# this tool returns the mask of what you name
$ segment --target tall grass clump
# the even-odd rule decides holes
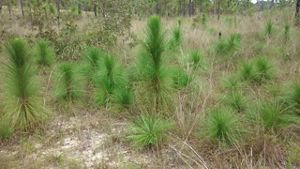
[[[117,63],[116,59],[113,56],[107,55],[103,58],[103,61],[96,75],[96,79],[95,79],[97,91],[96,92],[96,102],[100,105],[107,105],[108,103],[113,101],[113,97],[118,103],[127,104],[128,104],[132,102],[132,97],[130,91],[126,91],[126,90],[130,90],[128,84],[129,84],[125,74],[121,68]]]
[[[267,58],[263,56],[260,56],[247,63],[243,63],[241,67],[240,68],[240,77],[243,81],[247,81],[258,84],[261,84],[266,81],[271,80],[274,76],[274,69],[272,65],[268,60]]]
[[[238,112],[242,112],[246,110],[247,106],[247,101],[246,97],[241,93],[243,92],[236,91],[232,91],[225,95],[225,97],[223,99],[225,104],[230,107],[234,110]]]
[[[241,45],[241,35],[237,33],[233,33],[228,37],[224,39],[220,39],[217,43],[215,47],[215,51],[217,55],[221,55],[225,57],[228,57],[233,55],[240,49]]]
[[[9,123],[7,121],[1,120],[0,123],[1,121],[0,126],[0,140],[2,139],[6,139],[10,138],[13,133],[13,130]]]
[[[189,84],[191,80],[189,76],[185,70],[181,68],[174,68],[172,77],[173,79],[173,87],[176,89],[181,89],[185,87]]]
[[[172,86],[172,77],[164,61],[163,54],[165,50],[165,42],[164,33],[161,24],[160,18],[157,16],[151,16],[148,20],[147,25],[146,36],[144,41],[142,45],[142,49],[139,55],[138,59],[137,68],[137,72],[141,81],[143,85],[142,90],[144,89],[149,96],[150,102],[154,104],[153,106],[156,112],[158,112],[163,104],[167,102],[168,95]]]
[[[128,138],[132,143],[134,147],[139,148],[139,149],[148,147],[149,148],[159,148],[163,142],[167,139],[168,131],[172,128],[172,124],[167,120],[163,119],[159,117],[149,116],[145,115],[141,115],[137,120],[132,123],[129,129],[129,134]]]
[[[187,57],[188,57],[187,60],[188,64],[192,66],[194,70],[195,69],[200,68],[205,68],[205,63],[203,54],[200,51],[194,50],[190,52]]]
[[[287,107],[289,107],[295,112],[299,115],[300,115],[300,84],[298,83],[295,84],[288,88],[286,93],[284,97],[283,98],[284,102],[285,102]]]
[[[265,26],[264,31],[264,32],[267,37],[267,38],[271,38],[272,35],[274,31],[274,25],[272,21],[273,20],[268,20]]]
[[[23,40],[17,38],[12,40],[6,45],[6,49],[8,58],[8,62],[6,68],[6,80],[4,81],[5,85],[5,97],[4,101],[5,107],[5,113],[4,118],[8,121],[12,128],[16,129],[25,130],[31,129],[36,126],[42,123],[48,115],[48,114],[44,106],[40,101],[42,100],[39,96],[39,92],[37,81],[38,80],[32,63],[31,56],[27,47],[27,43]]]
[[[292,124],[299,124],[299,117],[291,111],[290,110],[288,107],[282,106],[284,105],[277,101],[272,101],[274,102],[264,103],[262,104],[259,111],[259,116],[262,124],[267,131],[277,131],[282,128],[287,127]]]
[[[55,52],[53,48],[50,45],[48,41],[42,39],[38,41],[37,41],[34,48],[33,52],[36,59],[37,64],[40,66],[45,66],[50,67],[53,63],[55,59]]]
[[[80,76],[80,74],[73,63],[71,63],[65,62],[67,63],[63,63],[58,66],[57,75],[57,80],[56,84],[57,84],[55,93],[58,101],[62,101],[73,102],[79,99],[82,95],[82,80]]]
[[[227,108],[218,108],[209,113],[205,119],[204,120],[204,124],[202,129],[203,131],[204,136],[211,140],[219,143],[225,145],[231,145],[238,142],[240,136],[242,131],[240,127],[240,120],[237,115],[231,112],[231,110]]]
[[[173,28],[172,32],[171,37],[167,45],[168,45],[168,49],[173,50],[177,50],[182,44],[183,40],[183,36],[181,28],[181,22],[182,21],[178,20],[177,25]]]
[[[290,40],[290,34],[291,30],[290,29],[290,25],[289,24],[285,24],[284,29],[283,36],[283,40],[285,44]]]

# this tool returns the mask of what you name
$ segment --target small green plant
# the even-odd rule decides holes
[[[80,75],[76,69],[75,65],[72,63],[63,63],[58,66],[57,75],[57,79],[56,96],[59,101],[63,101],[74,102],[74,101],[79,99],[82,95],[82,80],[80,79]]]
[[[89,80],[93,82],[96,73],[99,68],[100,68],[101,60],[102,59],[107,55],[105,52],[100,49],[93,47],[88,47],[85,52],[85,57],[86,67],[86,71],[85,73]]]
[[[13,133],[13,130],[8,122],[3,120],[4,119],[1,119],[0,128],[0,140],[2,139],[6,139],[10,138]]]
[[[270,62],[268,61],[266,57],[261,56],[261,57],[256,58],[256,60],[254,62],[256,70],[256,81],[260,83],[266,80],[268,80],[272,79],[273,75],[274,75],[272,66]]]
[[[230,94],[225,95],[224,100],[225,104],[232,108],[234,110],[238,112],[242,112],[246,110],[247,104],[247,100],[245,96],[240,92],[237,91],[233,91],[229,93]]]
[[[8,61],[6,69],[6,78],[5,82],[6,86],[6,93],[4,102],[5,106],[5,113],[4,118],[11,125],[13,129],[29,130],[40,124],[45,120],[48,115],[47,111],[42,103],[40,102],[41,98],[39,96],[38,91],[37,77],[35,73],[27,45],[27,44],[24,40],[16,38],[10,41],[6,46]]]
[[[121,88],[117,88],[114,93],[113,98],[113,102],[122,106],[126,108],[129,108],[133,103],[133,93],[131,89],[127,87],[123,87]]]
[[[265,26],[265,30],[264,31],[265,35],[269,38],[271,38],[272,35],[274,31],[273,24],[272,20],[268,20]]]
[[[152,116],[148,116],[142,115],[137,120],[132,123],[130,128],[129,129],[129,134],[128,139],[132,142],[134,147],[139,148],[158,146],[158,147],[166,140],[168,132],[172,127],[171,123],[167,120],[165,120],[161,118]]]
[[[286,95],[283,97],[284,101],[285,102],[286,102],[287,107],[289,107],[295,112],[299,115],[300,115],[300,84],[298,83],[295,84],[291,86],[291,87],[287,89]]]
[[[233,76],[230,76],[224,79],[222,83],[223,83],[223,87],[228,90],[231,91],[236,91],[241,88],[242,84],[239,80],[239,78],[235,75],[231,75]],[[247,77],[247,75],[244,76]]]
[[[292,124],[296,124],[299,123],[299,117],[297,117],[294,113],[289,110],[289,108],[284,107],[281,103],[274,101],[275,102],[271,102],[262,104],[259,113],[262,124],[265,128],[266,129],[270,131],[277,131],[277,130],[288,126]]]
[[[174,88],[179,89],[181,89],[185,87],[189,84],[190,80],[191,80],[189,76],[183,69],[179,68],[175,68],[173,71],[173,78]]]
[[[42,39],[42,40],[37,41],[34,48],[34,53],[36,60],[37,64],[41,66],[48,66],[48,67],[52,65],[54,61],[55,57],[55,52],[53,48],[51,47],[47,41]]]
[[[218,108],[209,113],[207,117],[205,119],[203,128],[203,132],[205,136],[213,141],[216,141],[223,144],[227,145],[231,145],[237,142],[241,134],[241,129],[239,123],[240,121],[238,117],[234,114],[227,108]]]
[[[168,49],[172,50],[176,50],[181,46],[183,41],[183,37],[181,27],[181,23],[180,19],[177,23],[177,25],[173,28],[171,37],[168,43]]]
[[[188,59],[187,57],[188,63],[192,65],[194,69],[200,68],[204,68],[205,67],[204,58],[203,54],[200,51],[194,50],[195,51],[191,51],[188,55]]]
[[[231,56],[240,49],[241,43],[241,35],[236,33],[232,33],[228,38],[224,39],[220,39],[218,43],[217,43],[215,47],[215,52],[219,55],[223,55],[221,56],[227,57]]]
[[[245,81],[247,81],[258,84],[262,84],[264,82],[273,78],[274,76],[273,66],[271,64],[267,59],[266,57],[261,56],[259,57],[258,57],[248,63],[243,63],[240,69],[240,78]]]
[[[290,40],[290,25],[289,24],[285,24],[284,29],[283,36],[283,40],[285,44]]]
[[[242,80],[247,81],[252,81],[254,80],[256,75],[255,74],[255,68],[253,64],[254,63],[243,63],[240,69],[240,76]]]
[[[96,102],[101,105],[105,105],[109,103],[112,99],[112,97],[115,93],[116,97],[118,95],[122,97],[128,94],[130,94],[124,91],[128,86],[128,81],[125,75],[120,67],[116,62],[116,59],[112,56],[108,55],[103,58],[103,62],[100,66],[100,68],[98,72],[97,73],[95,82],[96,82],[97,93],[96,96]],[[116,88],[117,90],[122,93],[116,93]],[[121,91],[121,88],[125,88],[123,89]],[[116,99],[118,100],[116,101],[122,101],[120,100]]]

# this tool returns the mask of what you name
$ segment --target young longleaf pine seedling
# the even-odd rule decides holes
[[[41,66],[48,66],[48,67],[52,65],[55,59],[55,52],[54,50],[46,40],[40,39],[42,40],[37,41],[34,48],[33,52],[36,59],[37,64]]]
[[[128,139],[132,142],[134,147],[141,149],[141,148],[159,146],[164,143],[164,142],[167,138],[168,131],[170,130],[172,126],[170,122],[159,117],[141,115],[137,120],[132,123],[130,128],[129,129],[129,134]]]
[[[226,108],[218,108],[209,113],[207,117],[206,117],[204,121],[204,125],[202,129],[202,133],[209,139],[213,141],[219,142],[219,143],[227,145],[231,145],[235,143],[237,143],[242,131],[240,124],[239,125],[240,120],[237,115],[234,114],[230,109]]]
[[[31,129],[37,125],[41,124],[45,120],[48,115],[47,111],[42,103],[38,93],[39,90],[37,82],[37,75],[36,77],[32,61],[27,44],[24,40],[20,39],[12,39],[6,46],[8,61],[6,69],[6,81],[5,79],[6,88],[5,95],[6,97],[4,101],[5,107],[5,111],[4,120],[8,121],[12,128],[17,129],[26,130]]]

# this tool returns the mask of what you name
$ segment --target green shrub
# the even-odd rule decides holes
[[[240,69],[240,76],[242,80],[247,81],[254,81],[256,75],[255,68],[253,63],[243,63]]]
[[[25,130],[31,129],[37,125],[44,121],[48,114],[43,104],[39,101],[43,100],[39,97],[37,80],[31,59],[28,47],[27,49],[27,44],[24,40],[16,38],[10,41],[6,46],[8,61],[6,69],[6,80],[4,81],[6,85],[6,93],[4,101],[5,107],[5,118],[14,129],[18,129]]]
[[[67,63],[63,63],[58,66],[57,75],[57,84],[55,93],[58,100],[59,101],[68,101],[73,102],[77,100],[82,96],[83,92],[82,84],[82,80],[76,66],[72,63],[66,62]]]
[[[227,145],[231,145],[237,142],[240,136],[242,130],[241,129],[239,124],[240,120],[238,117],[227,108],[218,108],[209,113],[207,117],[204,119],[203,134],[209,139],[213,141],[216,141],[223,144]]]
[[[45,40],[40,40],[36,42],[33,52],[36,59],[37,64],[41,66],[51,66],[53,63],[55,59],[55,53],[54,49],[48,44],[50,43]]]
[[[132,123],[130,128],[129,129],[129,134],[128,139],[133,143],[134,147],[138,148],[142,148],[152,146],[158,146],[160,145],[166,140],[168,132],[172,127],[171,123],[167,120],[162,119],[158,117],[148,116],[141,115],[137,120]]]
[[[284,29],[283,36],[283,40],[285,44],[290,40],[290,25],[289,24],[285,24]]]
[[[123,88],[118,88],[114,91],[113,98],[113,102],[122,106],[126,108],[129,108],[133,103],[133,93],[131,89],[130,88],[122,87]]]

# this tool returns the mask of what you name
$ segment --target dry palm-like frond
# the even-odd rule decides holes
[[[41,98],[39,98],[38,93],[38,89],[37,80],[31,61],[30,55],[25,41],[20,39],[13,39],[8,43],[6,47],[8,58],[7,68],[6,72],[6,97],[5,102],[6,112],[5,116],[12,126],[17,129],[27,130],[41,123],[48,115],[44,105],[40,102]]]

